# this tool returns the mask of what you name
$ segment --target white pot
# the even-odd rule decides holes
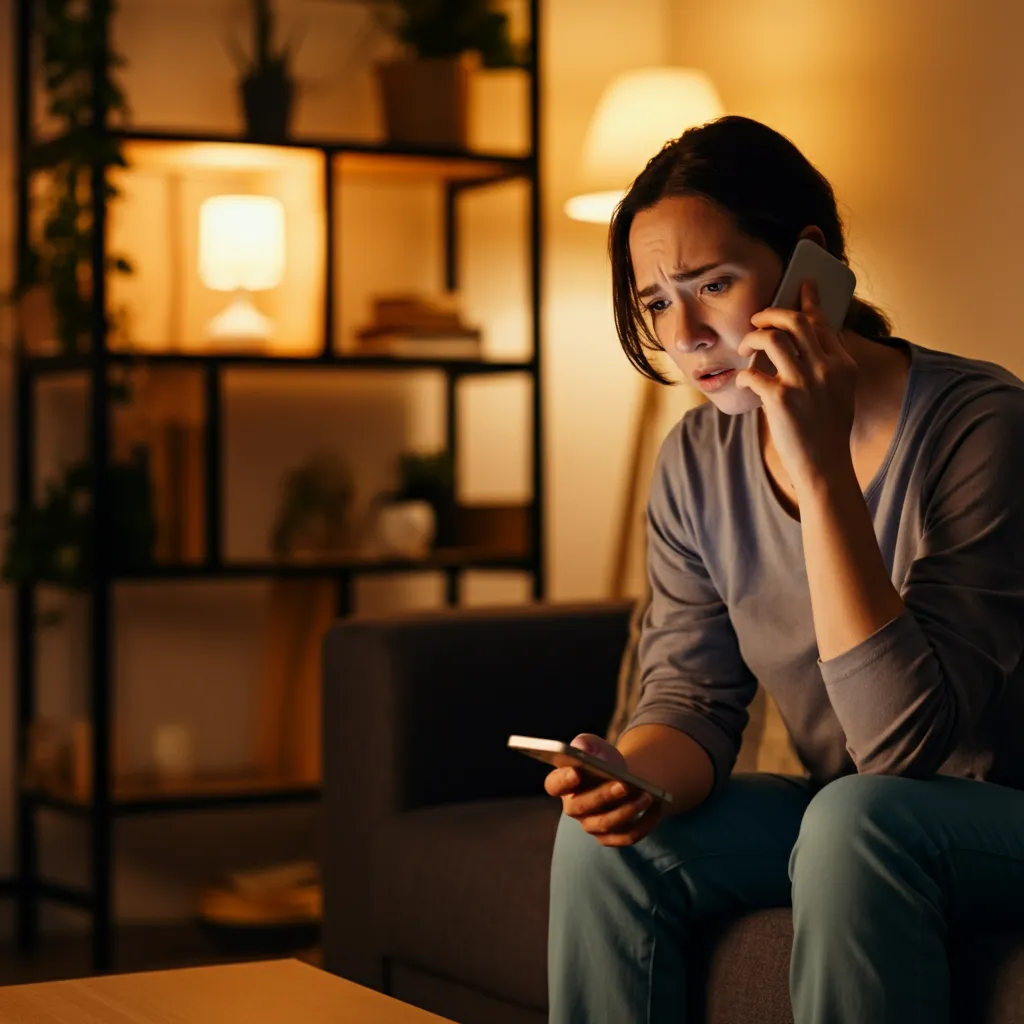
[[[381,507],[377,516],[376,530],[379,543],[386,553],[408,557],[426,557],[436,536],[437,524],[434,508],[426,501],[408,501],[388,504]]]

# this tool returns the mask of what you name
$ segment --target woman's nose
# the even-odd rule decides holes
[[[706,346],[711,340],[708,326],[698,312],[687,308],[685,304],[679,303],[676,307],[678,314],[672,326],[673,333],[672,344],[677,351],[687,353]]]

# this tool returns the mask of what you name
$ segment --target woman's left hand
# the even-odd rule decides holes
[[[750,357],[757,351],[764,351],[778,372],[774,377],[753,368],[741,369],[736,378],[737,386],[746,387],[761,398],[775,450],[797,492],[841,468],[850,466],[850,437],[854,420],[854,405],[857,365],[827,322],[820,306],[815,281],[805,278],[801,288],[801,307],[799,311],[770,307],[750,317],[756,329],[745,336],[738,349],[740,356]]]

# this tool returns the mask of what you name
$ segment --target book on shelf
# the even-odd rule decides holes
[[[462,322],[457,296],[452,292],[441,296],[430,297],[417,294],[378,295],[372,302],[372,322],[356,332],[356,352],[361,355],[387,356],[396,358],[425,359],[479,360],[482,356],[481,330]]]
[[[376,327],[357,332],[357,353],[361,355],[383,355],[401,358],[475,360],[482,358],[482,343],[480,330],[472,328],[437,330],[422,329],[398,330]]]
[[[373,330],[391,330],[460,331],[466,329],[461,321],[456,296],[450,293],[444,296],[428,297],[414,294],[406,295],[379,296],[373,300]]]

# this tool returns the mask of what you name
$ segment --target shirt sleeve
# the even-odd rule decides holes
[[[640,666],[640,698],[626,729],[648,724],[665,724],[690,736],[708,753],[714,767],[716,789],[728,779],[736,758],[748,716],[746,709],[756,692],[757,681],[743,661],[728,612],[701,559],[687,535],[686,518],[666,455],[681,439],[674,430],[660,451],[647,505],[648,570],[652,597],[643,621],[638,650]],[[676,477],[682,465],[677,461]]]
[[[936,773],[961,742],[968,738],[1021,660],[1024,639],[1024,391],[1008,388],[982,396],[965,407],[932,455],[923,494],[922,533],[918,549],[900,591],[906,611],[856,647],[819,665],[831,702],[847,737],[847,749],[860,772],[926,778]]]

